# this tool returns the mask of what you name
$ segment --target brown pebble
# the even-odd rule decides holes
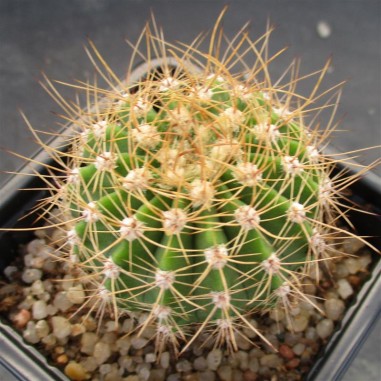
[[[64,371],[65,375],[69,377],[71,380],[76,381],[83,381],[88,379],[89,377],[82,365],[76,362],[71,362],[65,367]]]
[[[183,381],[199,381],[199,374],[197,373],[190,373],[192,374],[187,374],[183,376]]]
[[[246,370],[243,374],[243,380],[246,381],[256,381],[257,379],[257,374],[250,370]]]
[[[24,309],[21,309],[17,314],[13,316],[12,321],[16,328],[21,329],[25,327],[30,320],[31,318],[31,314],[28,310]]]
[[[293,359],[295,355],[293,351],[289,346],[285,344],[281,344],[279,348],[279,354],[284,358],[287,360],[289,360]]]
[[[56,359],[57,364],[62,365],[66,364],[67,363],[69,359],[67,355],[65,354],[61,354],[63,355],[58,356]]]
[[[323,289],[330,289],[332,286],[332,282],[331,282],[327,280],[323,281],[322,281],[320,285]]]
[[[355,287],[355,288],[360,286],[361,284],[361,278],[359,276],[355,275],[349,275],[347,279],[350,284],[354,287]]]
[[[286,364],[286,368],[289,369],[294,369],[298,367],[300,363],[300,359],[296,358],[293,358],[293,359],[287,362]]]
[[[65,350],[62,346],[58,346],[54,348],[54,351],[56,355],[60,355],[64,353],[65,351]]]

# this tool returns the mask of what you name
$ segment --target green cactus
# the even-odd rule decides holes
[[[272,58],[265,57],[266,37],[261,48],[242,34],[225,58],[199,52],[194,48],[175,48],[148,33],[152,46],[161,45],[161,54],[177,63],[177,68],[165,64],[161,73],[154,70],[138,83],[127,86],[114,82],[110,91],[88,85],[84,87],[89,99],[94,95],[96,107],[87,113],[75,110],[69,119],[80,116],[80,131],[71,140],[71,149],[66,153],[65,176],[56,178],[62,185],[52,201],[59,206],[64,224],[68,225],[69,260],[76,262],[95,288],[94,296],[111,304],[117,314],[124,311],[145,311],[149,314],[145,324],[157,324],[160,345],[167,340],[175,342],[178,337],[187,340],[185,326],[198,325],[199,331],[213,325],[228,344],[235,348],[234,325],[237,320],[259,333],[248,321],[248,315],[254,311],[267,311],[295,295],[303,297],[301,286],[311,264],[325,259],[326,244],[325,237],[336,221],[331,206],[335,204],[337,189],[335,182],[329,179],[332,163],[317,150],[324,137],[305,121],[306,110],[317,99],[316,88],[307,99],[293,93],[296,78],[291,78],[289,86],[276,87],[271,84],[268,74],[268,63]],[[244,78],[229,72],[229,61],[234,59],[233,52],[246,42],[257,59]],[[198,70],[189,70],[189,62],[197,63]],[[98,105],[99,96],[107,99]],[[319,82],[327,67],[319,73]]]

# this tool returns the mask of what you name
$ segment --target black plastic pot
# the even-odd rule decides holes
[[[339,328],[331,338],[305,379],[309,381],[332,380],[340,380],[371,330],[381,313],[381,301],[378,294],[381,287],[381,260],[375,253],[372,268],[371,275],[358,293],[343,319]],[[25,343],[18,333],[5,321],[0,318],[0,365],[13,375],[16,380],[30,381],[45,380],[68,380],[62,372],[48,363],[41,353],[35,348]],[[18,176],[12,178],[0,191],[0,227],[14,228],[30,227],[37,215],[29,215],[23,218],[39,199],[44,197],[44,191],[40,190],[45,184],[36,176]],[[379,215],[372,215],[356,212],[352,212],[350,217],[359,235],[370,236],[373,245],[381,250],[381,237],[377,237],[381,231],[381,192],[379,179],[370,175],[352,185],[350,198],[362,208],[367,208],[372,204],[372,211]],[[31,240],[33,236],[32,232],[10,231],[0,233],[0,273],[19,253],[19,246]],[[32,164],[20,172],[32,174],[46,171],[44,165]],[[44,152],[39,152],[34,159],[35,163],[48,163],[49,159]],[[136,71],[134,78],[141,78],[148,67],[139,67]],[[63,141],[59,139],[53,139],[49,145],[56,147],[63,147]]]

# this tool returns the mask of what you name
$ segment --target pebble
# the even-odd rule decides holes
[[[214,349],[208,353],[207,358],[208,369],[211,370],[217,370],[217,369],[221,363],[222,359],[222,351],[219,349]]]
[[[65,312],[73,306],[73,303],[68,299],[67,294],[65,291],[61,291],[57,293],[56,294],[53,301],[53,306],[57,308],[59,310],[63,312]]]
[[[91,372],[95,371],[96,368],[97,370],[98,364],[96,360],[93,356],[88,356],[90,357],[85,357],[81,362],[81,364],[86,371]]]
[[[249,355],[247,352],[243,351],[238,351],[236,355],[236,356],[238,360],[239,368],[242,370],[247,370],[249,366]]]
[[[318,336],[315,328],[313,327],[308,327],[305,334],[306,339],[313,341],[315,341],[316,340]]]
[[[147,344],[148,340],[142,337],[135,336],[131,338],[131,346],[135,349],[142,349]]]
[[[295,345],[292,349],[294,353],[298,356],[300,356],[304,351],[306,347],[306,345],[301,343],[299,343]]]
[[[176,368],[177,372],[184,373],[188,372],[192,370],[192,364],[187,360],[179,360],[176,364]]]
[[[27,244],[26,249],[26,250],[29,254],[36,255],[43,250],[44,246],[46,245],[46,241],[43,239],[34,239]]]
[[[281,344],[279,348],[279,353],[284,359],[289,360],[293,359],[295,355],[293,350],[287,345],[285,344]]]
[[[23,338],[28,342],[32,344],[37,344],[40,340],[40,339],[37,335],[35,328],[35,324],[33,321],[29,321],[26,328],[23,332]]]
[[[38,269],[34,269],[28,268],[23,271],[21,279],[26,283],[30,284],[37,280],[41,279],[42,275],[42,271]]]
[[[255,373],[258,372],[259,368],[259,362],[258,358],[250,358],[249,365],[249,370]]]
[[[356,258],[348,258],[344,263],[347,268],[349,273],[353,275],[360,271],[362,266],[361,267],[361,262]]]
[[[67,364],[64,370],[65,375],[69,377],[71,380],[76,381],[82,381],[90,379],[86,371],[81,364],[73,361],[72,361],[68,364]]]
[[[48,335],[41,339],[41,342],[46,345],[46,349],[49,349],[49,347],[53,347],[56,343],[57,341],[56,337],[52,334],[48,334]]]
[[[4,270],[3,272],[6,277],[11,281],[13,280],[13,275],[17,273],[18,271],[17,267],[15,266],[7,266]]]
[[[82,335],[81,340],[81,344],[80,351],[88,355],[92,355],[94,351],[95,344],[97,343],[99,339],[98,337],[95,333],[91,332],[86,332]]]
[[[273,309],[266,317],[248,318],[251,324],[267,334],[270,341],[275,343],[279,352],[274,354],[263,346],[263,350],[254,347],[238,334],[236,338],[239,350],[233,357],[218,349],[213,349],[211,339],[205,347],[201,345],[208,337],[207,333],[202,334],[184,357],[176,362],[172,362],[170,352],[165,352],[157,359],[153,345],[148,339],[152,336],[151,326],[140,337],[135,334],[136,324],[145,322],[149,314],[134,314],[121,318],[117,327],[112,316],[108,315],[100,326],[98,335],[98,319],[93,317],[83,317],[74,315],[73,324],[67,319],[87,298],[82,285],[77,283],[78,274],[72,273],[57,277],[57,272],[72,271],[72,267],[50,266],[51,261],[40,262],[49,256],[49,248],[44,241],[35,244],[41,248],[35,253],[29,253],[25,261],[32,267],[21,272],[22,280],[29,286],[24,288],[24,300],[18,304],[19,311],[12,316],[14,321],[21,319],[20,328],[25,327],[23,335],[29,343],[41,343],[57,363],[65,366],[65,372],[72,380],[111,381],[214,381],[237,381],[282,380],[277,374],[278,369],[289,370],[284,379],[296,381],[301,369],[306,368],[319,347],[319,343],[331,335],[334,328],[334,322],[340,319],[344,311],[345,303],[339,298],[346,299],[353,293],[353,287],[364,277],[355,275],[369,265],[371,258],[364,248],[364,256],[357,258],[347,258],[344,262],[335,263],[333,274],[335,279],[323,281],[317,288],[313,280],[306,279],[303,290],[310,295],[317,295],[315,302],[327,314],[324,318],[305,301],[293,305],[287,317],[283,309]],[[50,280],[41,281],[40,267],[47,267],[53,272]],[[241,330],[248,338],[256,338],[256,333],[246,327]],[[15,268],[9,270],[10,274],[15,273],[20,277],[20,272]],[[60,322],[55,314],[65,315]],[[289,317],[292,321],[292,325],[286,324]],[[336,283],[336,290],[332,290],[332,283]],[[70,346],[65,346],[70,336]],[[133,335],[122,335],[133,331]],[[352,277],[356,277],[356,282],[352,281]],[[341,275],[346,278],[338,280]],[[325,298],[324,302],[316,302]],[[45,309],[47,314],[41,313]]]
[[[299,314],[301,315],[297,315],[290,319],[290,320],[287,325],[287,329],[290,331],[297,332],[295,333],[302,332],[307,328],[308,324],[308,319],[305,315]]]
[[[33,319],[38,320],[40,320],[45,318],[48,316],[47,305],[45,301],[43,300],[38,300],[33,303],[32,309],[32,313]]]
[[[361,265],[362,272],[363,271],[364,271],[372,261],[371,255],[369,254],[365,254],[359,257],[358,256],[358,260]]]
[[[243,373],[243,380],[246,381],[257,381],[257,374],[254,372],[250,370],[248,370]]]
[[[71,336],[78,336],[82,334],[86,331],[84,326],[83,325],[83,324],[76,323],[71,326]]]
[[[221,381],[236,381],[235,379],[233,380],[233,375],[232,368],[228,365],[222,365],[217,369],[217,373]]]
[[[208,370],[209,371],[201,372],[199,374],[199,381],[215,381],[216,377],[216,373],[212,371]]]
[[[109,358],[111,354],[110,344],[100,341],[96,343],[94,347],[93,356],[96,360],[98,364],[102,364],[107,361],[108,357]]]
[[[69,288],[66,294],[67,299],[73,304],[83,304],[85,300],[86,297],[82,284],[80,284]]]
[[[145,356],[145,362],[150,363],[154,363],[156,360],[156,354],[154,353],[147,353]]]
[[[319,21],[316,27],[317,32],[319,36],[320,37],[324,39],[328,38],[331,34],[331,28],[329,24],[325,21]]]
[[[334,325],[332,320],[328,319],[323,319],[318,323],[316,327],[317,333],[320,338],[324,339],[330,336],[333,331],[333,329]]]
[[[29,310],[25,309],[21,309],[18,313],[13,316],[12,319],[11,319],[16,328],[17,328],[21,329],[25,327],[30,320],[31,318],[31,314]]]
[[[298,367],[300,363],[300,359],[296,358],[294,358],[286,363],[286,367],[289,369],[294,369]]]
[[[345,305],[343,301],[339,299],[332,299],[334,298],[325,300],[324,305],[326,313],[327,318],[335,321],[340,319],[345,309]]]
[[[342,248],[343,251],[347,254],[355,254],[361,249],[365,246],[365,243],[359,239],[358,239],[354,237],[352,238],[347,238],[344,242]]]
[[[50,330],[50,328],[48,322],[45,320],[40,320],[35,324],[35,328],[37,336],[41,339],[45,337],[49,334]]]
[[[282,365],[283,364],[283,360],[276,354],[265,354],[260,360],[260,362],[261,366],[271,368],[276,368]]]
[[[164,381],[165,379],[165,369],[152,369],[150,372],[150,374],[149,381]],[[190,381],[192,380],[188,380],[186,381]]]
[[[45,291],[44,285],[42,281],[40,279],[33,282],[33,283],[30,290],[31,290],[32,295],[36,295],[37,296],[43,294]]]
[[[201,356],[200,356],[196,358],[193,363],[193,366],[195,370],[200,371],[206,370],[208,366],[207,362],[205,358]]]
[[[346,299],[354,293],[354,291],[352,287],[349,282],[345,279],[340,279],[337,283],[337,290],[341,298],[345,300]]]
[[[71,325],[68,319],[65,318],[60,316],[53,316],[51,320],[53,328],[53,332],[54,336],[58,339],[63,339],[69,336],[71,332]]]

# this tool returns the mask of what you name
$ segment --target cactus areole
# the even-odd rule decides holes
[[[331,129],[332,120],[323,132],[318,132],[315,101],[321,98],[315,85],[310,96],[299,96],[294,92],[299,79],[293,65],[285,83],[276,86],[271,83],[268,67],[273,58],[267,56],[268,33],[256,42],[250,41],[245,33],[239,34],[221,58],[212,46],[208,54],[194,48],[170,45],[149,33],[149,46],[158,48],[164,57],[160,71],[151,70],[144,79],[129,86],[117,81],[107,65],[105,71],[111,89],[105,90],[93,85],[80,86],[93,106],[89,112],[59,99],[79,131],[71,137],[69,151],[55,155],[61,163],[65,160],[64,168],[54,180],[60,185],[50,200],[58,209],[66,233],[67,261],[75,262],[91,291],[92,299],[111,305],[116,315],[126,312],[143,311],[147,316],[144,326],[155,324],[161,342],[183,340],[189,344],[198,332],[208,328],[235,348],[235,324],[248,326],[261,335],[250,322],[250,314],[285,305],[295,297],[303,298],[302,281],[316,263],[327,259],[327,239],[334,229],[335,209],[339,181],[329,178],[333,162],[320,153],[319,148]],[[232,72],[233,64],[245,61],[247,70],[239,75]],[[319,83],[328,65],[317,74]],[[199,70],[189,70],[189,63],[197,66]]]

